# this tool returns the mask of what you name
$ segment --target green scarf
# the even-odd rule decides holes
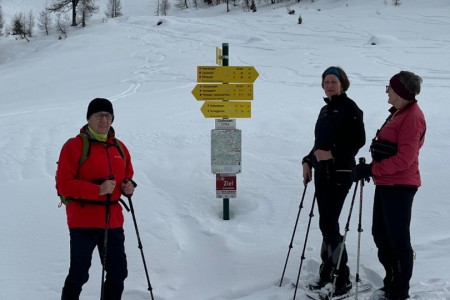
[[[98,140],[102,142],[106,142],[108,138],[108,134],[100,134],[96,132],[89,126],[88,125],[88,129],[91,134]]]

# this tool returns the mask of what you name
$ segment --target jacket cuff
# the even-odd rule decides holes
[[[302,160],[302,166],[305,162],[306,163],[310,166],[308,167],[312,167],[312,164],[310,159],[309,156],[305,156]]]

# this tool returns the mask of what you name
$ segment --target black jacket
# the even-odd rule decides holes
[[[331,150],[334,160],[334,166],[336,170],[340,169],[351,170],[355,164],[355,157],[360,148],[364,146],[366,140],[363,119],[363,113],[352,99],[348,98],[344,92],[343,94],[332,96],[331,100],[327,98],[324,99],[327,104],[321,109],[315,126],[315,139],[314,146],[308,155],[304,157],[302,162],[306,162],[316,169],[317,162],[313,152],[319,149],[327,151]]]

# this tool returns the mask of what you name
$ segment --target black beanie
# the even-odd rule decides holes
[[[112,115],[114,116],[113,107],[112,103],[108,100],[103,98],[95,98],[89,103],[86,117],[88,120],[90,116],[95,113],[102,111],[108,112]]]

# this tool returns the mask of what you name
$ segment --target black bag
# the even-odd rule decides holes
[[[372,158],[374,161],[379,162],[396,154],[398,149],[396,144],[386,141],[377,140],[373,139],[371,144],[370,146],[370,150]]]

